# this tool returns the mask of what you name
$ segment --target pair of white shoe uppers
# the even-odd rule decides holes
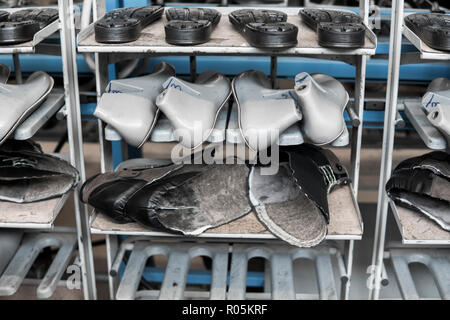
[[[184,147],[194,149],[202,145],[212,133],[220,111],[233,94],[239,110],[239,124],[242,135],[248,147],[255,151],[263,150],[278,142],[279,135],[293,124],[300,121],[302,131],[305,141],[318,145],[331,143],[343,134],[345,127],[343,112],[349,98],[347,92],[340,82],[329,76],[322,74],[310,75],[304,72],[296,75],[294,89],[276,90],[272,89],[270,80],[264,73],[254,70],[245,71],[234,78],[232,82],[226,77],[216,71],[205,71],[192,83],[176,78],[174,68],[167,63],[161,62],[156,65],[153,73],[145,76],[111,81],[96,108],[94,115],[114,128],[128,144],[140,148],[149,138],[157,120],[161,109],[174,128],[175,139]]]

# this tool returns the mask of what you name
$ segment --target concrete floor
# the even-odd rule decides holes
[[[350,299],[367,299],[368,291],[366,283],[369,275],[366,271],[371,261],[376,210],[377,189],[380,159],[380,149],[363,148],[361,155],[361,171],[359,201],[364,224],[364,231],[363,240],[355,242],[355,249],[352,284]],[[316,291],[316,284],[313,277],[306,276],[314,273],[311,264],[295,264],[295,268],[298,275],[296,279],[296,286],[301,287],[303,292],[312,293]],[[98,143],[85,143],[85,149],[86,169],[88,177],[100,171]],[[419,268],[416,272],[419,285],[418,290],[424,297],[437,298],[438,294],[427,271]],[[390,264],[386,266],[390,282],[388,286],[383,288],[380,298],[399,299],[400,295]],[[56,225],[61,226],[74,226],[75,222],[73,212],[73,201],[68,201],[65,207],[57,218]],[[106,247],[102,245],[94,248],[96,272],[101,275],[106,275]],[[394,151],[394,165],[407,158],[425,153],[424,149],[404,149]],[[82,299],[82,294],[80,290],[70,290],[60,287],[51,299]],[[388,216],[387,242],[401,240],[396,223],[391,215]],[[35,286],[23,286],[15,296],[0,299],[35,299]],[[107,282],[98,280],[97,285],[99,299],[109,299]],[[349,169],[350,154],[349,149],[333,149],[338,156]],[[165,152],[160,150],[155,151],[154,146],[144,145],[144,156],[160,156]],[[52,152],[57,143],[41,142],[45,152]],[[102,240],[103,236],[93,236],[93,240]],[[61,152],[68,152],[67,144]]]

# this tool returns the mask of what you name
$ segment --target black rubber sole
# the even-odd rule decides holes
[[[195,45],[207,42],[209,41],[212,32],[214,28],[219,22],[221,18],[221,14],[217,10],[204,8],[170,8],[165,11],[166,18],[169,22],[165,26],[166,40],[169,44],[178,45]]]
[[[205,20],[201,21],[188,21],[175,20],[168,22],[165,26],[166,42],[170,44],[177,45],[195,45],[205,43],[210,40],[210,36],[212,32],[212,26],[211,22]]]
[[[365,41],[365,27],[362,22],[362,18],[353,13],[334,10],[308,9],[300,9],[299,15],[304,23],[313,30],[317,32],[319,45],[332,48],[358,48],[363,46]]]
[[[114,10],[108,13],[102,18],[96,22],[94,26],[95,32],[95,38],[97,42],[104,43],[122,43],[131,42],[137,40],[139,37],[143,28],[144,28],[153,22],[161,18],[164,8],[160,6],[149,6],[147,7],[125,8]]]
[[[58,19],[58,11],[55,9],[23,9],[15,12],[8,16],[6,20],[0,23],[0,44],[14,44],[26,42],[32,40],[35,33],[49,24]],[[0,15],[0,21],[1,19],[1,13]]]
[[[449,15],[434,13],[417,13],[409,15],[404,19],[405,25],[418,35],[420,39],[433,49],[444,51],[450,51],[450,17]]]
[[[294,47],[297,43],[298,28],[294,25],[286,22],[288,17],[285,13],[273,10],[262,10],[240,9],[232,12],[229,16],[229,20],[244,37],[252,47],[271,49],[269,48],[280,49]]]

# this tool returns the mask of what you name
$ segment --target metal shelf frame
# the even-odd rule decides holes
[[[13,54],[15,74],[17,83],[22,83],[22,76],[20,66],[19,53],[35,53],[56,54],[56,52],[47,52],[47,50],[40,50],[40,43],[54,33],[59,31],[61,42],[60,54],[62,58],[64,87],[64,93],[52,93],[38,110],[34,112],[22,125],[17,128],[14,137],[18,139],[26,139],[32,137],[45,123],[47,119],[58,111],[64,104],[67,111],[68,138],[70,149],[70,163],[78,170],[81,180],[80,184],[74,191],[77,195],[82,183],[85,179],[85,175],[80,108],[77,67],[76,62],[75,27],[74,7],[72,1],[66,0],[58,0],[59,19],[50,24],[36,33],[32,41],[21,44],[6,46],[0,46],[0,54]],[[91,238],[88,220],[88,210],[86,205],[82,204],[78,197],[74,195],[74,203],[75,211],[78,248],[81,267],[83,293],[85,299],[96,299],[96,290]],[[48,221],[36,223],[32,221],[27,221],[26,217],[21,217],[20,222],[12,221],[0,222],[0,228],[27,228],[31,229],[54,228],[53,223],[57,215],[69,196],[68,194],[58,199],[50,200],[51,203],[41,205],[48,213]],[[42,294],[43,297],[50,291],[46,287]],[[49,282],[53,287],[53,279],[44,279]],[[18,206],[13,206],[13,210],[20,210]],[[19,9],[4,9],[8,11],[15,11]],[[29,213],[34,212],[28,208]],[[22,246],[19,250],[25,250]]]
[[[108,65],[116,62],[125,57],[129,59],[147,57],[151,56],[156,57],[164,55],[179,55],[190,56],[190,71],[193,79],[196,75],[196,56],[201,55],[227,56],[234,55],[250,56],[261,55],[270,57],[270,74],[273,84],[277,78],[277,56],[300,56],[324,59],[339,60],[355,66],[355,95],[353,107],[349,113],[352,119],[351,134],[351,164],[350,173],[353,183],[352,187],[353,197],[357,199],[359,183],[360,159],[361,145],[367,57],[375,53],[376,45],[376,38],[371,30],[367,28],[366,48],[354,50],[332,50],[320,47],[315,42],[315,47],[304,48],[298,47],[285,51],[264,51],[248,46],[244,40],[239,47],[225,47],[217,47],[217,44],[191,47],[180,47],[163,45],[155,46],[150,41],[141,41],[140,45],[122,45],[109,47],[90,42],[93,38],[92,26],[80,32],[78,40],[78,52],[92,52],[95,56],[95,67],[97,99],[100,99],[109,81]],[[114,171],[114,165],[112,153],[112,145],[110,137],[114,137],[109,129],[105,133],[106,125],[98,120],[101,162],[101,172]],[[341,285],[341,299],[348,299],[351,280],[354,244],[354,238],[348,237],[340,240],[345,240],[343,257],[345,273]],[[118,253],[120,246],[118,233],[113,230],[101,231],[106,237],[108,267],[110,271]],[[94,22],[102,17],[106,12],[106,0],[93,0],[93,10]],[[360,1],[359,14],[363,17],[365,25],[368,27],[369,1]],[[293,22],[303,28],[297,13],[300,8],[284,8],[276,7],[276,9],[290,13],[290,19],[298,18]],[[115,299],[119,283],[117,277],[109,276],[110,298]],[[268,241],[267,234],[258,238],[258,242]],[[223,29],[228,22],[227,16],[222,16]],[[231,8],[217,7],[226,14]],[[245,234],[236,242],[247,241]],[[234,30],[231,34],[236,38],[240,35]],[[126,154],[125,146],[122,142],[122,148]],[[91,229],[91,233],[99,233],[95,230]],[[162,31],[162,21],[157,21],[161,26]],[[305,28],[305,34],[309,34]]]
[[[417,213],[397,206],[389,198],[385,190],[385,186],[391,175],[394,144],[396,117],[399,108],[398,95],[400,65],[435,61],[450,60],[450,53],[434,50],[422,42],[419,37],[403,24],[404,16],[404,0],[392,1],[392,14],[390,35],[388,77],[382,151],[375,232],[371,267],[374,272],[373,284],[369,290],[369,299],[375,300],[379,299],[381,286],[385,278],[383,261],[386,257],[388,248],[385,243],[386,229],[388,210],[390,206],[402,236],[402,242],[404,246],[411,244],[418,246],[440,245],[446,247],[450,246],[448,234],[432,222],[420,217]],[[444,138],[429,122],[422,110],[418,101],[409,101],[404,103],[406,115],[428,148],[433,149],[444,149],[448,147]],[[418,52],[402,54],[401,48],[402,34],[417,48]],[[405,299],[412,297],[406,294],[402,286],[402,294]]]

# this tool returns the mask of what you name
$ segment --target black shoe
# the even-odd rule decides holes
[[[429,13],[416,13],[407,16],[404,20],[406,26],[412,30],[424,42],[430,47],[439,50],[450,51],[450,18],[447,14]]]
[[[102,18],[95,23],[95,38],[97,42],[106,43],[122,43],[134,41],[138,39],[142,30],[151,23],[161,18],[164,8],[160,6],[147,6],[145,7],[123,8],[114,10],[108,13]]]
[[[287,15],[283,12],[272,10],[241,9],[234,11],[229,14],[229,20],[252,46],[260,48],[287,48],[295,46],[297,43],[298,28],[294,25],[286,22],[287,20]]]
[[[362,18],[353,13],[335,10],[309,9],[300,9],[299,15],[308,27],[314,30],[318,33],[318,41],[320,46],[335,48],[357,48],[364,45],[365,37],[365,27],[362,21]]]
[[[9,15],[9,12],[0,10],[0,22],[6,21]]]
[[[165,24],[166,40],[167,43],[175,45],[194,45],[204,43],[210,40],[210,36],[214,28],[219,22],[221,18],[221,14],[217,10],[202,8],[170,8],[164,12],[169,23]]]
[[[13,44],[26,42],[32,40],[35,33],[54,21],[58,18],[58,11],[55,9],[23,9],[15,12],[8,16],[7,19],[0,23],[0,44]],[[1,12],[0,14],[0,22],[1,20]]]

